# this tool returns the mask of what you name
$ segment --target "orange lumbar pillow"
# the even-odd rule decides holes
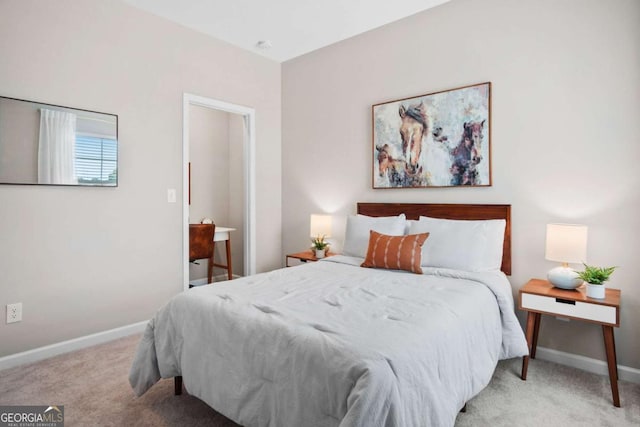
[[[381,234],[371,229],[367,253],[365,260],[361,265],[363,267],[388,269],[409,271],[418,274],[422,274],[421,264],[422,246],[430,233],[425,233],[400,236],[392,236]]]

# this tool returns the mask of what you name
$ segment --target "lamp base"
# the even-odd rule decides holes
[[[583,281],[579,278],[577,273],[573,269],[566,267],[558,266],[549,271],[547,275],[547,278],[552,285],[558,288],[572,290],[582,285]]]

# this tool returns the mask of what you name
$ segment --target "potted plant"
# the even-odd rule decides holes
[[[325,257],[326,253],[328,250],[329,244],[325,240],[325,236],[323,235],[312,239],[312,250],[314,251],[316,258],[320,259]]]
[[[604,282],[606,282],[617,267],[600,267],[590,266],[583,263],[585,268],[584,271],[577,272],[579,278],[587,282],[587,296],[592,298],[601,299],[605,299],[605,287]]]

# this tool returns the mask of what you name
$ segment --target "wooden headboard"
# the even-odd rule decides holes
[[[511,275],[511,205],[473,204],[431,204],[409,203],[357,203],[357,213],[369,216],[394,216],[404,213],[408,219],[416,220],[420,216],[426,216],[435,218],[465,220],[475,220],[502,219],[506,220],[506,225],[503,246],[503,253],[501,269],[507,275]]]

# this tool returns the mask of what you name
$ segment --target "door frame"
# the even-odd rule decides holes
[[[183,220],[183,280],[184,290],[188,290],[189,282],[189,159],[189,106],[198,106],[240,115],[244,117],[243,160],[244,194],[244,217],[243,221],[244,233],[244,275],[255,275],[255,256],[256,252],[255,237],[255,226],[256,222],[255,211],[255,109],[240,105],[184,92],[183,97]]]

